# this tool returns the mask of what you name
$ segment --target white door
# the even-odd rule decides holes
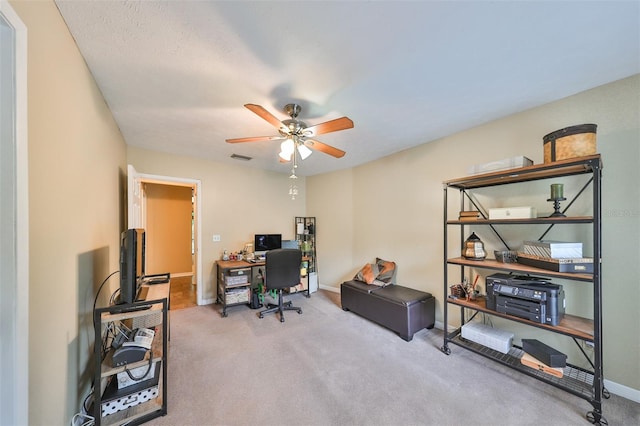
[[[144,228],[145,221],[143,208],[144,204],[144,199],[142,183],[139,175],[133,166],[129,164],[127,168],[128,170],[128,188],[127,195],[128,213],[127,217],[128,229],[139,228]]]
[[[28,243],[29,239],[27,129],[27,29],[7,1],[0,0],[0,174],[2,181],[0,188],[0,378],[0,424],[28,424],[29,371],[28,367],[29,355],[29,256]]]

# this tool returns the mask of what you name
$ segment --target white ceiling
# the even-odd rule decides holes
[[[352,167],[493,120],[611,82],[640,72],[640,1],[294,1],[135,1],[55,0],[123,134],[128,145],[235,164],[239,162],[229,157],[233,152],[255,158],[240,164],[288,173],[291,167],[278,162],[279,142],[227,144],[226,138],[278,135],[272,126],[242,106],[246,103],[260,104],[281,120],[288,118],[281,108],[294,101],[304,106],[299,118],[312,125],[346,115],[355,122],[355,128],[319,136],[319,140],[348,152],[341,160],[317,151],[300,165],[298,174],[310,175]]]

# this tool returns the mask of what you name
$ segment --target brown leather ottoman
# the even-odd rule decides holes
[[[350,311],[379,324],[397,333],[406,341],[411,341],[415,333],[424,328],[430,329],[434,327],[435,321],[435,298],[429,293],[394,284],[383,287],[372,285],[353,280],[341,283],[341,301],[343,310]]]

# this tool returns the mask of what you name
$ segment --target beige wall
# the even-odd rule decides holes
[[[398,283],[433,293],[437,299],[437,320],[442,322],[443,284],[443,198],[442,181],[466,175],[468,166],[525,154],[537,164],[542,162],[542,137],[551,131],[575,124],[598,123],[598,150],[603,156],[603,298],[605,378],[640,391],[640,294],[638,287],[640,248],[640,167],[640,76],[634,76],[544,106],[507,117],[361,166],[347,172],[343,171],[308,178],[307,215],[317,216],[319,277],[321,286],[337,288],[342,281],[351,278],[360,267],[378,256],[399,262]],[[548,210],[549,181],[529,187],[526,194],[520,189],[499,189],[513,202],[512,206],[537,204],[542,211]],[[569,282],[566,286],[568,308],[587,316],[591,310],[592,287]],[[457,239],[449,243],[454,249],[450,256],[457,255]],[[479,228],[489,242],[494,243],[486,229]],[[545,336],[554,343],[557,336]],[[336,194],[337,187],[346,189]],[[528,192],[539,195],[532,199]]]
[[[26,25],[28,33],[28,124],[30,229],[29,364],[29,425],[68,424],[73,414],[77,412],[91,385],[89,354],[92,349],[92,311],[94,298],[100,284],[112,272],[118,270],[118,236],[123,223],[122,200],[126,153],[124,141],[67,28],[53,2],[11,1],[12,6]],[[102,304],[118,284],[117,274],[101,291]]]
[[[213,298],[213,265],[224,249],[238,250],[257,232],[282,233],[284,238],[293,238],[293,216],[317,215],[320,285],[335,287],[376,255],[398,261],[401,283],[434,293],[438,300],[438,319],[442,319],[442,180],[466,174],[467,165],[525,154],[538,163],[542,160],[541,138],[545,133],[569,125],[587,122],[599,123],[598,146],[604,160],[604,296],[605,374],[607,379],[640,390],[638,355],[640,351],[639,293],[637,286],[640,231],[639,157],[639,108],[640,77],[634,77],[481,126],[354,169],[308,178],[299,200],[293,202],[287,197],[288,180],[286,175],[132,148],[127,148],[53,1],[10,1],[28,30],[28,94],[30,241],[29,423],[33,425],[68,424],[88,391],[91,368],[87,364],[92,343],[91,309],[98,287],[109,274],[118,269],[118,236],[125,223],[123,212],[126,162],[130,162],[142,173],[194,179],[202,181],[202,232],[205,297]],[[100,292],[100,306],[118,285],[114,275]],[[212,234],[221,234],[222,242],[212,243]]]
[[[236,166],[135,148],[130,146],[127,150],[127,161],[134,166],[138,173],[201,181],[201,193],[199,199],[201,209],[203,284],[203,299],[210,301],[215,300],[215,261],[221,258],[223,250],[240,251],[247,242],[253,242],[254,233],[281,233],[284,239],[294,239],[294,216],[304,216],[306,191],[302,190],[296,201],[290,199],[288,194],[289,184],[288,174],[283,174],[259,170],[244,166],[240,163]],[[213,242],[213,234],[221,235],[221,242]],[[305,179],[299,178],[298,185],[304,189]]]
[[[146,195],[146,257],[146,274],[158,274],[168,272],[172,274],[191,273],[193,268],[192,261],[192,187],[146,183],[143,188]]]

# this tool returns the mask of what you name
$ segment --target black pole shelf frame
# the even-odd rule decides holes
[[[444,208],[443,216],[444,238],[443,262],[444,268],[444,295],[447,301],[443,306],[444,340],[441,351],[447,355],[451,354],[450,343],[481,355],[582,398],[592,404],[593,410],[586,413],[586,418],[593,424],[608,424],[602,413],[602,399],[611,396],[604,387],[602,337],[602,285],[601,194],[602,162],[600,154],[587,156],[495,172],[468,176],[443,182]],[[565,314],[558,326],[538,323],[487,308],[484,299],[472,301],[447,297],[449,284],[449,265],[457,265],[460,269],[460,283],[465,278],[465,268],[485,269],[560,278],[575,281],[591,283],[593,288],[593,320]],[[509,250],[508,245],[500,235],[494,225],[515,225],[548,224],[539,241],[555,226],[567,224],[590,224],[593,243],[593,274],[557,272],[516,263],[503,263],[493,260],[468,260],[463,257],[448,258],[448,230],[451,225],[460,229],[460,247],[464,247],[464,226],[488,226]],[[479,313],[487,314],[567,336],[573,339],[591,366],[591,370],[568,364],[561,379],[525,366],[520,361],[524,351],[519,347],[513,346],[507,355],[462,338],[461,327]],[[572,216],[517,219],[488,219],[486,212],[473,197],[473,189],[579,175],[590,175],[584,185],[562,210],[563,215],[567,212],[576,199],[591,189],[592,216]],[[459,191],[460,211],[464,210],[465,201],[480,212],[480,218],[472,220],[450,220],[448,213],[448,192],[453,189]],[[450,332],[448,326],[449,305],[459,307],[461,326]],[[593,360],[588,356],[580,345],[578,339],[593,346]],[[465,311],[472,312],[471,317],[465,321]]]

